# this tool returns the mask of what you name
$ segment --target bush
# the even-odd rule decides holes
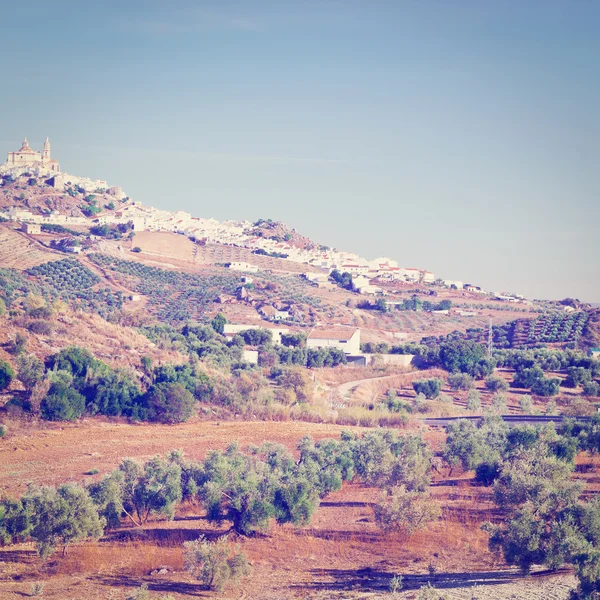
[[[474,389],[469,391],[467,398],[467,402],[466,409],[472,411],[476,411],[480,409],[481,405],[481,396],[478,390]]]
[[[202,582],[208,588],[220,592],[228,582],[237,583],[240,577],[248,575],[249,570],[248,561],[246,555],[239,551],[239,546],[231,547],[227,542],[227,536],[224,536],[211,543],[202,536],[197,540],[184,542],[184,558],[186,570],[194,577]]]
[[[48,336],[52,334],[52,326],[49,322],[40,320],[38,321],[32,321],[27,324],[27,329],[31,332],[40,335]]]
[[[85,409],[85,398],[73,388],[61,382],[52,384],[48,394],[44,399],[41,404],[42,417],[47,420],[56,421],[74,421],[82,415]]]
[[[572,366],[567,368],[567,376],[564,383],[567,386],[575,388],[576,387],[592,381],[592,375],[591,370],[581,367],[576,366]]]
[[[557,395],[559,392],[561,380],[558,378],[547,378],[543,377],[543,378],[536,380],[532,386],[531,385],[531,390],[533,394],[544,397],[549,397]]]
[[[594,381],[590,381],[583,384],[583,391],[584,395],[596,397],[600,395],[600,384]]]
[[[524,395],[519,401],[519,405],[522,412],[527,413],[531,412],[533,404],[532,405],[532,400],[531,396],[527,395]]]
[[[7,432],[7,428],[4,424],[0,424],[0,438],[2,438],[6,436]]]
[[[442,381],[437,378],[431,378],[413,382],[413,388],[417,394],[423,394],[427,399],[431,399],[435,398],[439,395],[442,385]]]
[[[506,396],[502,393],[496,393],[492,398],[491,405],[494,411],[500,414],[506,412],[507,408]]]
[[[142,251],[142,249],[141,248],[136,246],[132,248],[132,252],[137,253],[141,253]]]
[[[15,372],[12,366],[6,361],[0,360],[0,391],[1,391],[7,388],[13,380],[15,376]]]
[[[503,392],[508,390],[509,386],[505,379],[499,376],[495,375],[489,375],[485,380],[485,384],[487,389],[492,392]]]
[[[438,519],[441,515],[441,510],[439,506],[428,494],[420,492],[409,492],[403,484],[382,493],[377,504],[373,508],[376,523],[384,532],[401,531],[409,535],[417,530],[423,528],[430,522]]]
[[[148,391],[145,398],[147,406],[149,420],[169,424],[185,422],[194,414],[196,403],[194,396],[185,387],[179,383],[170,383],[164,382],[152,386]]]
[[[450,374],[448,378],[448,382],[450,386],[453,390],[457,390],[468,391],[472,389],[474,385],[474,380],[472,376],[466,373],[461,373],[459,372]]]

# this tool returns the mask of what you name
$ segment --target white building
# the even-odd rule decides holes
[[[336,329],[315,329],[310,332],[307,341],[307,348],[314,348],[318,349],[327,348],[337,348],[341,350],[346,354],[355,355],[360,353],[360,329],[350,328],[338,328]]]
[[[400,277],[404,279],[409,282],[416,282],[420,281],[421,277],[421,270],[414,268],[401,268],[399,272]]]
[[[259,268],[246,262],[231,262],[228,268],[232,270],[248,272],[253,272],[255,273],[259,271]]]
[[[449,288],[453,288],[453,287],[459,290],[463,289],[464,285],[463,282],[454,280],[443,280],[443,283],[445,287]]]
[[[290,333],[290,330],[286,328],[282,328],[266,327],[253,324],[240,324],[226,323],[224,326],[224,335],[230,338],[238,334],[242,331],[250,329],[265,329],[271,332],[273,339],[273,343],[281,344],[281,336]]]

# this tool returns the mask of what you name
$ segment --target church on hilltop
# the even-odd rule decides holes
[[[57,160],[51,158],[50,151],[50,143],[48,138],[46,138],[43,149],[41,153],[34,150],[30,147],[26,137],[20,150],[8,153],[7,161],[3,166],[7,168],[31,167],[36,168],[42,168],[56,173],[60,172],[60,166]]]

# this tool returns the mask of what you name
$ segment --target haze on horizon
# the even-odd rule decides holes
[[[430,0],[219,1],[186,0],[85,3],[63,0],[47,3],[36,0],[2,10],[3,30],[0,46],[5,63],[1,101],[0,161],[26,137],[36,149],[50,136],[53,154],[66,172],[108,180],[145,204],[220,219],[278,218],[319,242],[372,258],[386,254],[403,265],[426,268],[445,278],[469,281],[495,291],[511,291],[537,298],[573,297],[600,303],[599,251],[600,183],[600,38],[597,34],[600,4],[592,0],[541,0],[494,2]]]

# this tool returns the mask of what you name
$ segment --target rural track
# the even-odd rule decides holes
[[[338,386],[337,389],[341,396],[344,397],[351,392],[353,388],[357,387],[362,384],[372,382],[381,381],[399,376],[396,374],[378,377],[370,378],[365,378],[344,383]]]

